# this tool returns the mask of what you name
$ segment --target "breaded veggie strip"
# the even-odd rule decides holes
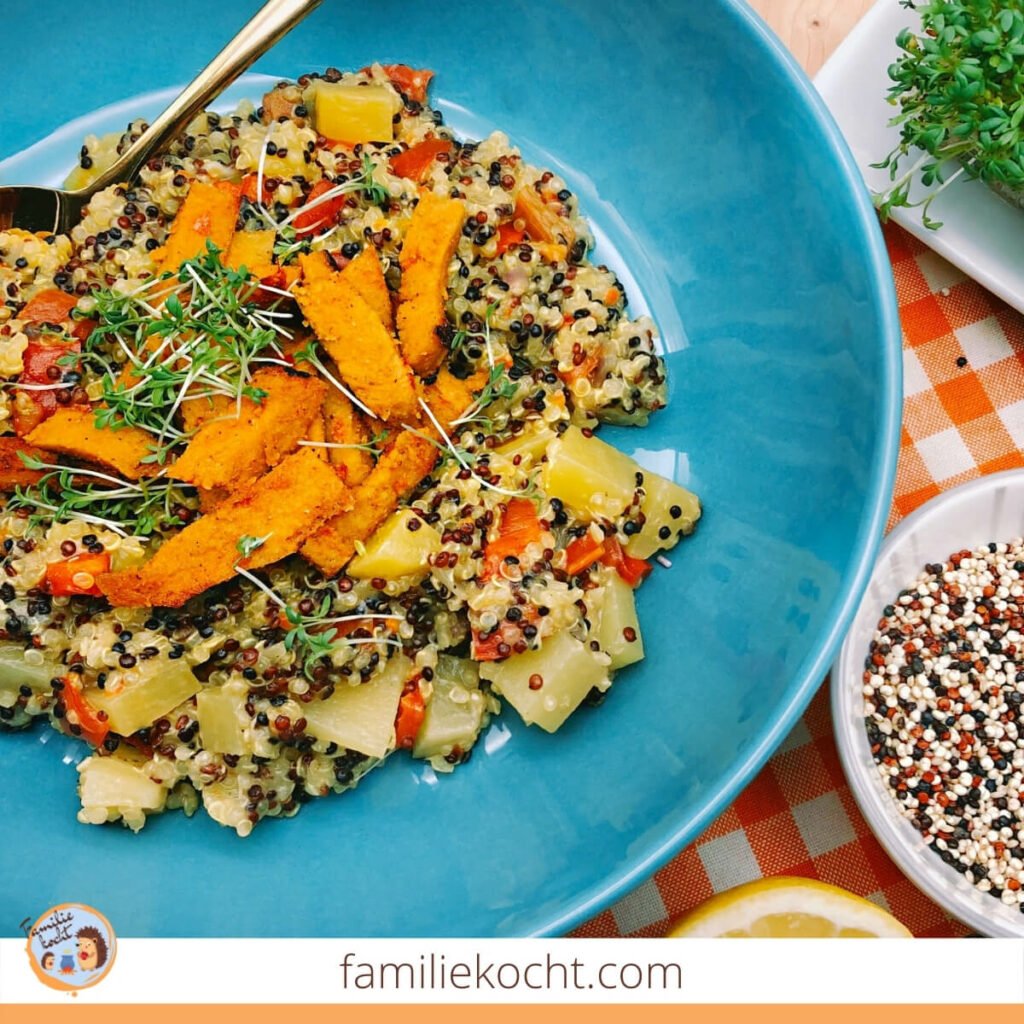
[[[115,429],[96,427],[94,410],[87,408],[64,408],[59,409],[30,432],[26,439],[32,444],[47,451],[58,452],[112,469],[130,481],[159,472],[158,466],[141,462],[156,445],[156,438],[151,434],[138,428],[126,426]]]
[[[371,435],[364,418],[349,400],[336,389],[330,388],[324,403],[324,440],[334,444],[359,445],[368,443]],[[373,468],[373,457],[368,451],[358,448],[326,448],[331,463],[338,468],[348,486],[354,486],[362,482]]]
[[[374,246],[367,246],[340,272],[344,280],[352,286],[375,312],[388,332],[394,334],[394,319],[390,294],[383,273],[378,252]]]
[[[428,440],[403,430],[362,483],[351,492],[353,504],[350,508],[333,517],[302,545],[301,553],[326,574],[332,575],[340,571],[354,555],[356,542],[367,539],[394,509],[398,501],[432,470],[439,456],[437,447]]]
[[[47,462],[47,453],[40,449],[27,444],[19,438],[6,436],[0,438],[0,490],[11,491],[16,487],[29,486],[39,481],[46,471],[28,469],[20,457],[20,454]]]
[[[397,315],[397,324],[402,353],[409,365],[422,377],[436,369],[444,357],[445,348],[435,329],[444,323],[448,284],[448,268],[459,240],[466,216],[466,209],[461,201],[426,192],[419,200],[406,233],[400,256],[402,274]]]
[[[370,472],[353,491],[354,508],[330,519],[301,549],[302,554],[328,575],[341,570],[354,554],[356,541],[365,541],[403,498],[432,470],[439,456],[437,445],[409,431],[401,431]],[[420,385],[421,394],[440,423],[448,430],[452,420],[458,418],[471,404],[475,394],[486,381],[486,371],[464,381],[457,378],[445,368],[437,374],[436,380],[430,385]],[[440,441],[433,426],[428,422],[421,431]]]
[[[432,384],[419,384],[420,394],[427,403],[436,418],[448,429],[452,421],[461,417],[472,404],[476,395],[486,384],[488,374],[486,370],[479,371],[471,377],[464,380],[457,378],[445,366],[436,375]]]
[[[319,446],[310,446],[311,450],[323,461],[330,462],[328,455],[328,450],[323,444],[326,440],[326,431],[325,414],[322,407],[320,413],[314,417],[309,426],[305,440],[317,442]]]
[[[178,607],[210,587],[233,577],[236,563],[251,570],[272,564],[294,553],[336,507],[351,508],[352,497],[333,469],[307,448],[288,456],[280,465],[245,489],[238,497],[219,506],[212,514],[204,515],[169,540],[141,568],[98,576],[97,584],[113,605],[123,607]],[[267,538],[248,559],[241,560],[236,544],[243,535]]]
[[[272,367],[258,371],[251,379],[250,385],[266,393],[261,402],[244,398],[240,417],[208,420],[193,437],[184,453],[170,469],[171,476],[206,490],[217,488],[235,489],[251,482],[278,463],[296,447],[298,441],[307,437],[310,425],[319,415],[328,388],[323,382],[300,372]]]
[[[417,420],[418,410],[412,374],[399,353],[397,345],[374,310],[341,273],[328,270],[323,252],[299,256],[304,278],[293,290],[303,314],[315,334],[335,363],[345,382],[365,405],[382,419]]]
[[[239,231],[234,234],[224,260],[225,265],[233,269],[238,270],[244,267],[255,277],[261,279],[272,276],[279,269],[273,261],[273,249],[277,233],[271,229],[254,231]]]
[[[224,416],[233,416],[236,402],[228,396],[218,394],[200,397],[186,397],[179,407],[179,416],[181,428],[187,432],[191,432],[198,429],[201,425],[209,420]],[[197,388],[197,393],[201,395],[201,390]]]
[[[197,494],[199,501],[199,508],[201,513],[208,514],[232,497],[231,492],[224,488],[218,488],[208,489],[197,488]]]
[[[167,272],[176,273],[183,262],[204,254],[209,240],[222,252],[227,252],[232,243],[241,200],[241,187],[233,183],[193,181],[179,211],[175,217],[166,243],[158,253],[159,273]]]

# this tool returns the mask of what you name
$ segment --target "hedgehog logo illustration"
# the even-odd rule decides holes
[[[42,983],[57,990],[74,991],[90,987],[105,978],[112,966],[116,952],[116,939],[109,921],[96,909],[80,904],[62,904],[48,910],[29,928],[27,918],[21,925],[27,937],[27,950],[31,967]]]
[[[76,933],[79,966],[81,970],[92,971],[100,969],[108,960],[108,950],[104,936],[98,928],[91,926],[86,926],[79,929]]]

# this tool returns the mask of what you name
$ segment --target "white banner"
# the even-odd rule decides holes
[[[664,1003],[1003,1004],[1024,1003],[1024,941],[1012,940],[588,940],[126,939],[118,940],[116,960],[103,982],[78,992],[77,1003],[423,1004],[518,1003]],[[67,1003],[68,994],[46,988],[33,973],[23,940],[0,940],[0,1003]],[[984,964],[984,970],[950,968],[950,964]]]

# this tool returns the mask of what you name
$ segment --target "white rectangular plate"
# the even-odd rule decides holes
[[[899,130],[887,122],[899,111],[885,100],[891,82],[886,70],[900,52],[894,39],[904,27],[920,28],[916,13],[900,6],[897,0],[878,0],[817,75],[815,83],[845,136],[871,192],[883,192],[890,180],[888,171],[869,166],[882,160],[899,141]],[[931,206],[928,216],[944,225],[936,231],[923,227],[920,209],[896,209],[891,218],[1016,309],[1024,312],[1024,213],[998,197],[983,183],[961,177],[944,191]],[[917,199],[928,192],[919,185],[911,189],[911,199]],[[909,170],[915,159],[913,151],[901,165]]]

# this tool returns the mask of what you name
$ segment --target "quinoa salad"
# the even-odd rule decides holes
[[[945,562],[927,565],[915,581],[884,608],[865,663],[863,683],[867,734],[881,775],[902,811],[937,856],[983,891],[1024,914],[1024,730],[1024,539],[1020,538],[952,553]]]
[[[132,182],[98,192],[68,236],[0,231],[0,541],[0,731],[47,725],[90,745],[78,767],[79,821],[142,828],[150,814],[200,809],[244,837],[265,817],[292,817],[310,798],[346,791],[392,754],[421,758],[445,773],[468,761],[480,733],[506,703],[528,724],[554,733],[582,705],[600,704],[616,673],[645,656],[634,591],[701,515],[697,496],[642,467],[599,436],[602,423],[640,427],[666,403],[666,379],[653,322],[629,315],[624,287],[612,271],[588,258],[593,241],[573,193],[553,171],[530,166],[500,131],[479,142],[458,140],[427,100],[431,71],[375,64],[358,71],[302,75],[229,114],[204,113]],[[85,187],[140,135],[146,124],[135,120],[123,134],[86,138],[68,186]]]

